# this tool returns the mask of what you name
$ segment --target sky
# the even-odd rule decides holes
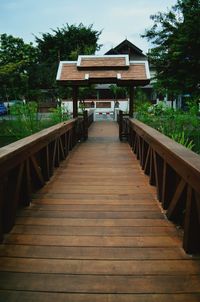
[[[0,33],[6,33],[14,36],[23,38],[26,43],[35,41],[34,35],[40,37],[41,33],[51,32],[51,29],[59,28],[66,24],[77,24],[82,23],[86,26],[93,24],[93,28],[98,31],[102,30],[99,40],[99,44],[104,44],[98,54],[103,54],[111,48],[116,46],[126,38],[146,53],[151,46],[149,42],[145,39],[140,37],[146,29],[151,27],[152,23],[149,16],[160,11],[164,12],[178,1],[174,0],[87,0],[0,0]]]

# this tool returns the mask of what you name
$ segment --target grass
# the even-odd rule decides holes
[[[38,108],[37,103],[33,102],[29,102],[31,103],[13,105],[10,110],[10,115],[0,121],[0,147],[4,146],[19,139],[26,137],[41,130],[49,127],[60,122],[70,119],[69,118],[68,112],[64,112],[63,108],[61,107],[54,109],[49,113],[48,118],[42,118],[42,115],[38,115]]]

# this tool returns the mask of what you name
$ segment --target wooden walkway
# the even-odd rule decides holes
[[[195,302],[200,301],[200,260],[185,254],[181,247],[181,233],[169,222],[165,218],[155,197],[155,191],[148,183],[148,179],[143,173],[128,144],[118,142],[118,126],[111,122],[96,122],[91,127],[88,141],[79,145],[72,153],[69,159],[62,163],[48,184],[35,196],[31,207],[19,211],[15,226],[10,234],[6,236],[4,244],[0,246],[0,301],[5,302],[13,301],[50,302],[105,302]]]

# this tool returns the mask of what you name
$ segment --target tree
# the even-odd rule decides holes
[[[52,30],[52,33],[43,33],[41,38],[36,37],[36,41],[39,52],[39,64],[35,68],[38,81],[37,85],[44,88],[56,87],[56,83],[55,79],[59,61],[62,60],[76,60],[79,54],[94,54],[96,50],[99,50],[101,46],[97,43],[99,36],[102,33],[93,29],[93,25],[86,27],[81,22],[78,26],[72,25],[67,24],[61,28],[57,28],[56,30]]]
[[[37,61],[37,50],[31,43],[29,44],[24,43],[23,39],[14,37],[12,35],[2,34],[0,37],[0,85],[1,89],[0,92],[3,98],[19,98],[20,96],[24,96],[27,92],[28,87],[29,71],[30,67],[34,65]]]
[[[126,97],[127,93],[127,88],[123,87],[119,87],[116,85],[112,84],[111,86],[110,84],[110,89],[113,96],[115,100],[115,106],[119,104],[118,100],[119,98],[123,98]]]
[[[148,54],[150,62],[155,68],[157,73],[157,87],[163,88],[164,87],[172,94],[182,93],[183,94],[188,93],[194,96],[200,94],[200,82],[199,78],[200,70],[200,61],[199,57],[200,49],[200,0],[178,0],[176,5],[171,8],[172,9],[165,13],[160,12],[155,15],[151,16],[151,18],[154,22],[153,28],[148,29],[142,37],[145,37],[155,45]]]
[[[77,25],[68,25],[52,30],[52,33],[43,33],[41,38],[35,37],[37,45],[34,47],[31,43],[29,44],[24,43],[23,39],[14,37],[10,35],[4,34],[0,35],[0,94],[3,99],[8,98],[19,98],[23,96],[30,100],[44,100],[44,93],[51,95],[51,99],[55,99],[58,97],[69,96],[71,91],[69,88],[58,87],[56,83],[56,74],[58,67],[59,60],[76,60],[79,54],[94,54],[96,50],[100,49],[101,45],[97,43],[99,36],[102,33],[94,30],[92,25],[87,27],[82,24]]]

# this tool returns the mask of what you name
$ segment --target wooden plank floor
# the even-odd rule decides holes
[[[35,196],[31,207],[20,211],[16,220],[16,224],[11,233],[6,236],[4,244],[0,246],[0,301],[7,302],[11,301],[52,302],[105,302],[193,302],[200,301],[200,262],[198,258],[194,258],[185,254],[181,247],[181,233],[169,222],[165,218],[155,198],[155,190],[148,184],[148,180],[141,170],[127,143],[119,143],[118,138],[118,126],[112,122],[96,122],[91,126],[89,140],[79,145],[72,153],[69,159],[62,163],[49,183]]]

